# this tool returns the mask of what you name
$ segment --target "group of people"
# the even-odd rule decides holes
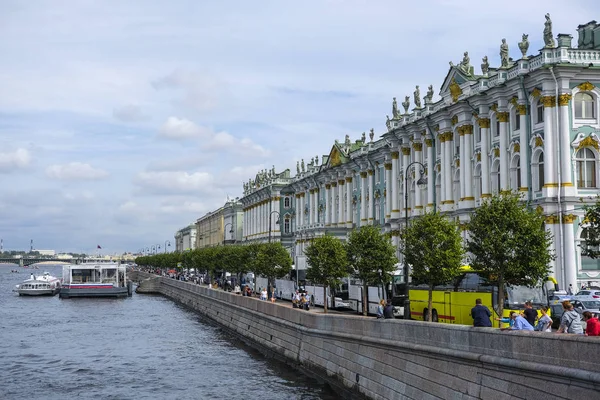
[[[296,290],[292,298],[292,307],[294,308],[303,309],[307,311],[310,309],[310,300],[306,294],[305,293],[301,293],[297,290]]]
[[[496,318],[497,321],[510,324],[501,330],[524,330],[531,331],[552,332],[552,320],[548,314],[549,306],[542,306],[540,310],[541,317],[534,308],[532,303],[529,301],[525,303],[525,309],[521,312],[511,311],[508,318]],[[576,311],[570,301],[566,300],[561,303],[564,311],[560,321],[560,325],[557,331],[559,333],[584,334],[588,336],[600,336],[600,321],[591,312],[586,311],[581,315]],[[476,305],[472,308],[471,313],[474,327],[492,327],[490,308],[483,305],[481,299],[476,299]]]
[[[393,311],[393,306],[390,299],[387,300],[381,299],[378,306],[377,314],[377,318],[380,319],[392,319],[394,318]]]

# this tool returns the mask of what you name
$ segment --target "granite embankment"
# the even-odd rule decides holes
[[[199,312],[266,354],[283,360],[297,368],[327,381],[345,397],[379,399],[516,399],[551,399],[596,398],[600,392],[600,338],[532,332],[503,332],[496,329],[425,323],[416,321],[388,320],[298,311],[286,303],[272,303],[167,278],[162,278],[140,272],[133,272],[132,279],[146,279],[141,286],[145,292],[160,293]]]

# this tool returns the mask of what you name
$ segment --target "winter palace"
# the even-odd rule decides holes
[[[552,233],[555,255],[552,270],[561,287],[588,285],[600,286],[600,267],[595,260],[581,256],[579,244],[586,239],[582,205],[594,203],[599,191],[600,124],[598,119],[600,90],[600,26],[594,21],[577,27],[577,40],[567,34],[553,35],[551,18],[547,14],[542,35],[545,47],[530,56],[528,34],[517,44],[519,57],[511,58],[506,40],[499,41],[500,66],[490,66],[487,56],[483,58],[477,72],[466,51],[460,62],[451,64],[439,92],[439,100],[433,101],[434,89],[429,85],[422,96],[418,85],[412,95],[394,102],[386,122],[387,131],[376,138],[373,130],[354,140],[348,136],[332,144],[327,154],[299,162],[294,176],[289,169],[279,173],[274,169],[261,171],[243,185],[243,196],[221,207],[221,223],[207,231],[209,219],[213,222],[215,212],[197,220],[197,246],[202,246],[201,240],[212,237],[211,243],[241,241],[281,241],[290,251],[299,275],[306,269],[303,248],[313,238],[328,233],[344,239],[352,228],[373,224],[390,233],[397,246],[400,230],[408,220],[435,209],[464,224],[484,199],[498,193],[518,191],[531,206],[542,211],[546,219],[545,228]]]

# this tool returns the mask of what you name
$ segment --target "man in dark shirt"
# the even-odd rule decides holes
[[[538,315],[537,311],[533,309],[531,301],[527,301],[526,303],[525,301],[525,309],[523,313],[525,318],[529,323],[530,325],[535,326],[535,322],[538,316]]]
[[[490,310],[486,306],[482,305],[482,299],[476,299],[476,305],[472,308],[471,313],[472,317],[474,321],[473,326],[478,327],[491,327],[492,325],[490,318],[491,314]]]
[[[393,306],[391,302],[392,301],[388,299],[387,302],[386,306],[385,306],[383,311],[384,319],[392,319],[394,318],[393,311]]]

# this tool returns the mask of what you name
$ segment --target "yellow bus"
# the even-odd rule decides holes
[[[482,304],[488,307],[492,313],[491,319],[493,327],[505,327],[509,325],[495,320],[499,317],[497,303],[497,288],[489,285],[480,275],[469,267],[462,267],[463,272],[452,284],[435,287],[432,293],[432,321],[437,322],[468,325],[472,325],[471,309],[475,306],[475,302],[478,298],[482,300]],[[531,301],[538,312],[542,305],[548,305],[548,295],[545,283],[539,287],[531,288],[524,286],[505,286],[505,303],[502,317],[508,318],[510,312],[523,310],[525,301]],[[409,286],[410,311],[412,319],[427,321],[429,316],[428,303],[428,285]],[[549,277],[547,281],[552,282],[557,289],[557,284],[555,278]]]

